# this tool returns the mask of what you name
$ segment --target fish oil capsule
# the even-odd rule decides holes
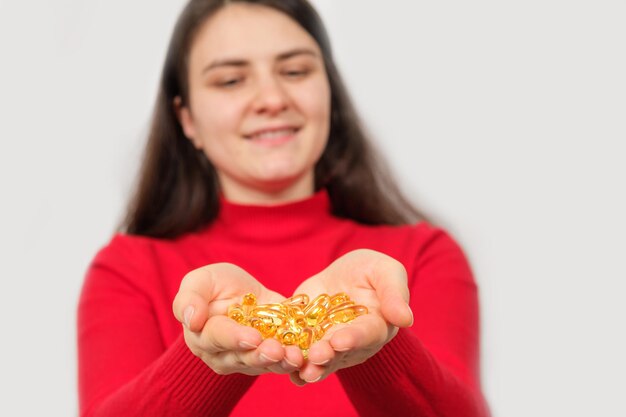
[[[265,331],[265,323],[261,319],[254,317],[249,320],[249,326],[257,330],[263,335]]]
[[[352,301],[345,301],[345,302],[332,306],[332,303],[331,306],[327,312],[327,314],[330,314],[336,311],[350,307],[354,306],[356,304]]]
[[[368,313],[367,307],[360,305],[354,305],[353,303],[349,302],[335,308],[327,314],[326,318],[331,321],[335,324],[347,323],[353,320],[357,317],[364,314]]]
[[[262,333],[263,338],[270,338],[274,337],[277,331],[277,326],[271,323],[267,324],[265,322],[264,327]]]
[[[294,330],[290,328],[283,329],[279,328],[276,334],[280,342],[284,345],[292,345],[296,344],[298,340],[298,336]]]
[[[288,320],[293,327],[297,327],[302,328],[307,325],[306,317],[302,310],[298,307],[289,307],[287,311],[287,316]]]
[[[357,305],[352,307],[356,316],[360,316],[366,314],[368,314],[368,310],[366,306],[361,305]]]
[[[243,296],[243,300],[242,305],[247,306],[252,306],[256,305],[256,296],[252,293],[248,293]]]
[[[324,315],[325,315],[330,303],[330,297],[326,294],[321,294],[313,300],[310,304],[305,307],[303,311],[306,317],[307,325],[310,327],[315,327],[318,321],[320,321]]]
[[[230,306],[229,306],[227,314],[228,317],[232,319],[241,324],[245,324],[246,320],[246,317],[244,313],[239,304],[235,304]]]
[[[308,350],[310,346],[313,342],[314,336],[314,330],[309,327],[307,327],[303,329],[298,337],[298,345],[300,349],[304,350]]]
[[[284,313],[268,308],[263,305],[256,308],[252,310],[251,315],[262,319],[265,321],[278,326],[282,324],[286,321],[287,317]]]
[[[323,338],[323,337],[329,328],[333,326],[333,322],[327,319],[324,319],[321,323],[317,324],[314,329],[314,341],[317,341]]]
[[[334,324],[339,324],[346,323],[353,320],[357,317],[352,308],[348,307],[334,312],[328,315],[327,318],[329,320]]]
[[[349,296],[345,293],[338,293],[331,297],[330,301],[330,305],[332,306],[336,306],[349,301]]]
[[[248,293],[243,296],[242,305],[242,309],[244,313],[244,314],[249,315],[252,309],[256,304],[256,297],[253,293]]]
[[[298,306],[302,308],[303,308],[309,303],[309,299],[308,295],[304,294],[298,294],[283,301],[282,304],[292,306]]]
[[[286,314],[287,312],[287,306],[281,303],[268,303],[270,304],[266,304],[258,305],[258,308],[262,308],[267,310],[271,310],[282,314]]]
[[[273,337],[275,335],[277,326],[273,325],[272,321],[268,322],[259,318],[254,317],[250,319],[250,326],[254,328],[259,331],[264,339]]]

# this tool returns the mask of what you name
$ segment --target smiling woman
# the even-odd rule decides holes
[[[82,416],[238,416],[251,415],[348,416],[420,415],[485,417],[488,413],[480,391],[477,292],[472,273],[460,248],[445,231],[428,224],[400,193],[369,146],[334,64],[328,39],[316,11],[304,0],[271,0],[243,1],[191,0],[182,13],[172,37],[137,191],[120,232],[97,254],[87,274],[79,305],[79,373],[80,407]],[[248,293],[255,293],[259,304],[278,303],[295,294],[319,295],[345,293],[369,312],[345,324],[336,324],[308,349],[307,358],[295,344],[264,337],[255,328],[243,326],[227,317],[228,308]]]
[[[304,198],[313,193],[314,166],[326,146],[330,122],[330,89],[321,51],[314,39],[294,21],[286,15],[263,6],[241,4],[225,8],[216,13],[197,34],[189,55],[189,96],[185,106],[178,97],[178,113],[185,135],[191,139],[196,148],[203,151],[216,168],[222,192],[227,199],[240,203],[281,202]]]

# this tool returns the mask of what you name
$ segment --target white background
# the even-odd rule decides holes
[[[483,340],[483,384],[495,416],[625,416],[625,317],[626,243],[626,6],[623,1],[408,1],[320,0],[316,2],[329,28],[340,67],[367,124],[414,202],[452,232],[466,249],[481,289]],[[0,0],[0,313],[2,340],[0,347],[0,416],[76,415],[75,309],[84,271],[96,250],[106,243],[119,219],[136,171],[168,38],[183,1]]]

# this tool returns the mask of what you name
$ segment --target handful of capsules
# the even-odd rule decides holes
[[[249,293],[243,296],[242,304],[235,303],[228,308],[228,317],[243,325],[247,325],[256,329],[261,333],[264,339],[274,337],[284,345],[297,345],[306,357],[310,346],[316,341],[320,340],[331,326],[342,323],[347,323],[359,316],[368,313],[367,307],[361,305],[357,305],[344,293],[339,293],[333,296],[321,294],[309,302],[309,297],[305,294],[296,295],[280,303],[264,304],[256,304],[256,295]]]

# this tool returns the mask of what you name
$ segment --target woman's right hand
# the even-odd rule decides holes
[[[247,326],[243,326],[226,316],[228,307],[235,303],[241,303],[243,295],[247,293],[254,293],[259,304],[282,302],[286,298],[265,287],[248,273],[236,265],[224,263],[210,265],[194,270],[185,276],[173,303],[173,310],[176,317],[183,325],[185,341],[190,350],[207,364],[214,372],[224,375],[234,373],[240,373],[248,375],[258,375],[271,372],[282,374],[290,373],[300,369],[305,360],[299,348],[295,346],[283,347],[280,342],[272,338],[263,340],[259,331]]]

